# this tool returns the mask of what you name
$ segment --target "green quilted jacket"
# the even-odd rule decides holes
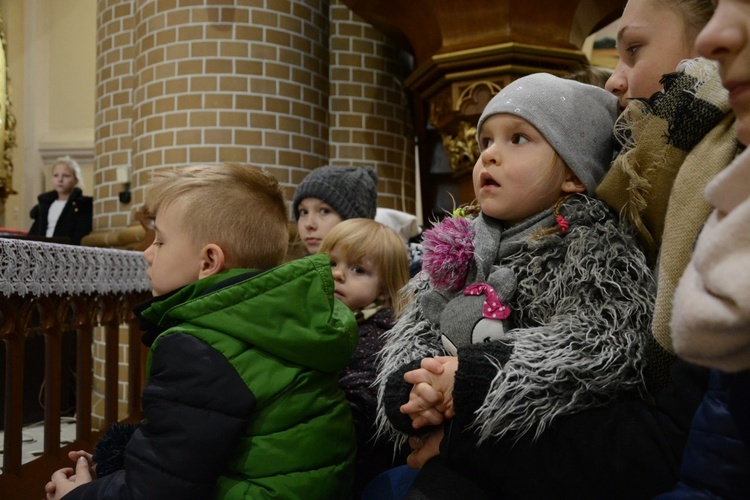
[[[260,273],[247,270],[231,270],[203,279],[166,296],[154,298],[140,313],[145,343],[152,342],[148,360],[148,382],[143,395],[144,418],[126,447],[125,472],[112,474],[75,490],[73,498],[133,498],[324,499],[347,498],[350,493],[356,444],[350,408],[337,382],[337,373],[348,365],[357,342],[357,324],[351,311],[333,297],[333,281],[327,256],[315,255]]]

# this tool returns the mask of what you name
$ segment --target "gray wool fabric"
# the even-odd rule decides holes
[[[479,120],[477,128],[479,140],[482,126],[486,119],[496,114],[507,113],[523,118],[534,126],[545,138],[586,187],[588,195],[593,196],[597,186],[607,172],[611,162],[615,145],[613,127],[619,112],[617,98],[602,88],[562,78],[546,73],[536,73],[516,80],[505,87],[487,104]]]
[[[377,204],[377,193],[378,175],[372,167],[349,167],[325,166],[313,170],[299,185],[296,190],[293,201],[293,210],[295,219],[299,221],[299,203],[306,198],[317,198],[328,204],[345,220],[353,218],[362,218],[375,219]]]

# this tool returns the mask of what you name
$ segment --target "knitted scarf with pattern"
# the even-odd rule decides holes
[[[615,125],[615,133],[621,149],[609,172],[597,190],[597,196],[617,210],[634,229],[651,265],[658,269],[658,291],[652,331],[654,338],[663,349],[672,352],[669,324],[675,287],[691,256],[693,244],[711,209],[703,197],[703,189],[715,175],[731,162],[738,150],[733,128],[734,116],[728,104],[727,91],[723,88],[714,62],[699,58],[682,62],[677,73],[665,75],[662,81],[665,89],[650,98],[631,101]]]

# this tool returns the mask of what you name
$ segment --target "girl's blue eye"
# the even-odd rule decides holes
[[[493,143],[492,139],[488,138],[481,138],[481,149],[483,150],[489,148],[492,144]]]
[[[626,48],[626,52],[631,56],[634,56],[640,47],[639,45],[633,45]]]
[[[513,134],[511,142],[514,144],[524,144],[529,142],[529,139],[525,136],[521,134]]]
[[[320,212],[322,215],[326,215],[330,213],[331,211],[329,209],[325,208],[321,208],[320,211]]]

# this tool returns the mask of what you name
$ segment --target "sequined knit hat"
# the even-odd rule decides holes
[[[486,119],[496,114],[507,113],[523,118],[535,127],[585,186],[589,195],[593,196],[597,186],[608,170],[612,160],[615,143],[613,132],[614,123],[619,113],[617,98],[602,88],[558,77],[545,73],[536,73],[516,80],[505,87],[486,105],[477,125],[478,140],[481,148],[481,127]]]

